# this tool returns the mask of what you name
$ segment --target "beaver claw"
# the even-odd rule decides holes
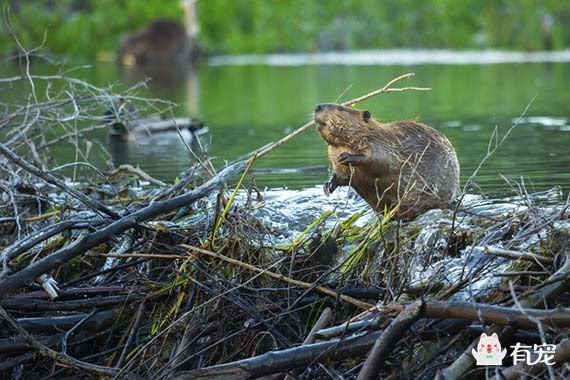
[[[334,182],[330,181],[331,182],[325,182],[323,189],[326,196],[330,196],[330,194],[332,194],[337,187],[337,186]]]
[[[348,152],[343,152],[337,157],[337,161],[341,164],[357,164],[363,161],[364,157],[364,155],[360,154],[352,154]]]

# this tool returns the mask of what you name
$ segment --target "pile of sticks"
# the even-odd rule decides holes
[[[290,378],[459,378],[493,371],[506,378],[519,378],[525,374],[554,377],[568,375],[570,310],[566,310],[570,255],[567,203],[542,204],[539,197],[521,191],[515,208],[495,213],[494,205],[465,207],[424,216],[407,225],[374,215],[362,226],[356,227],[357,215],[328,225],[332,212],[320,217],[289,245],[270,244],[274,230],[252,212],[264,203],[254,188],[245,184],[247,173],[254,162],[312,126],[310,122],[283,139],[264,147],[217,171],[204,155],[193,153],[198,162],[171,185],[129,166],[104,171],[89,164],[86,145],[100,147],[88,134],[106,122],[98,116],[118,95],[67,75],[37,76],[27,73],[21,77],[5,78],[0,83],[26,83],[31,92],[26,104],[4,104],[8,111],[0,119],[0,232],[0,373],[7,378],[54,378],[75,377],[211,379]],[[513,342],[556,344],[555,366],[538,365],[530,367],[510,363],[494,368],[476,367],[471,351],[482,332],[498,334],[504,347]],[[75,144],[78,161],[54,167],[48,148],[65,143]],[[412,75],[408,74],[367,95],[344,103],[349,106],[378,94],[416,88],[392,88],[393,84]],[[140,98],[130,89],[120,97],[153,109],[168,103]],[[451,263],[463,259],[461,274],[432,269],[439,263]],[[480,288],[483,279],[494,276],[507,279]],[[45,85],[45,100],[39,94],[40,83],[58,82],[58,86]],[[71,167],[75,182],[58,173]],[[413,283],[422,267],[429,275]],[[82,176],[78,168],[88,168],[92,177]],[[50,138],[54,125],[62,129]],[[236,185],[228,186],[232,178],[239,178]]]

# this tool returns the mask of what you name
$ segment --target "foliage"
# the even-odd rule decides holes
[[[24,46],[31,47],[39,45],[46,36],[45,46],[54,53],[63,53],[78,56],[92,56],[101,51],[110,52],[116,50],[122,38],[130,31],[135,30],[156,18],[168,18],[182,21],[182,11],[177,0],[144,1],[134,0],[61,0],[55,1],[45,0],[13,1],[10,19],[16,31]],[[14,47],[4,25],[4,29],[0,36],[0,48],[4,49],[3,53],[9,53]]]
[[[219,53],[267,53],[271,52],[413,47],[444,48],[500,48],[532,50],[565,48],[570,40],[570,29],[563,27],[570,22],[570,3],[556,0],[459,0],[392,1],[360,0],[335,1],[317,0],[291,0],[287,1],[267,0],[198,0],[198,8],[201,30],[200,42],[207,51]],[[84,1],[12,0],[12,21],[28,47],[40,44],[47,29],[47,45],[53,52],[91,56],[100,51],[114,52],[123,36],[157,18],[169,18],[183,21],[183,13],[180,0],[90,0]],[[11,41],[6,32],[0,35],[0,47],[8,52]]]

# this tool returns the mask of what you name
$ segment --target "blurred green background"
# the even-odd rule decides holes
[[[548,50],[565,48],[570,40],[570,1],[552,0],[404,0],[397,1],[353,0],[334,1],[319,0],[197,0],[200,26],[200,43],[205,51],[211,53],[257,53],[411,47],[464,49],[475,48],[500,48],[520,50]],[[46,37],[46,48],[53,53],[92,57],[98,53],[114,53],[122,37],[127,33],[143,26],[155,18],[168,18],[184,21],[180,0],[4,0],[4,6],[9,5],[13,24],[25,46],[37,46]],[[0,35],[0,47],[4,55],[13,51],[14,44],[5,29]]]

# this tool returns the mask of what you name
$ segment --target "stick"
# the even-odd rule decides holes
[[[370,380],[377,379],[380,371],[387,357],[395,347],[397,342],[403,337],[405,333],[412,324],[420,318],[425,311],[425,305],[423,300],[418,300],[405,307],[402,311],[381,334],[376,341],[356,380]]]
[[[70,188],[62,181],[58,179],[49,173],[42,170],[36,167],[25,160],[19,157],[8,148],[4,144],[0,143],[0,152],[9,160],[18,166],[38,177],[42,179],[46,182],[55,186],[72,196],[91,208],[107,215],[114,219],[121,218],[118,214],[108,208],[99,202],[74,189]]]
[[[203,249],[183,244],[180,244],[181,247],[203,254],[220,259],[258,273],[262,273],[270,277],[286,282],[290,284],[307,288],[311,288],[315,285],[313,284],[297,280],[272,272],[261,269],[254,266],[235,259],[233,259],[223,255]],[[314,289],[329,296],[340,299],[361,308],[369,310],[375,306],[336,292],[328,288],[321,286],[315,286]]]
[[[86,317],[89,313],[80,313],[76,314],[59,316],[45,316],[37,317],[19,318],[17,321],[21,327],[31,333],[45,334],[46,333],[55,333],[68,330],[72,328]],[[82,323],[82,330],[99,331],[112,324],[118,315],[118,310],[104,310],[96,313]]]
[[[145,305],[143,301],[139,306],[136,315],[126,342],[118,361],[116,365],[117,368],[121,368],[123,365],[129,351],[130,346],[131,346],[138,331],[140,326],[139,326],[141,318],[145,311]]]
[[[536,320],[540,321],[544,326],[561,327],[570,327],[570,309],[560,308],[549,310],[534,309],[530,308],[521,310],[515,308],[460,301],[451,302],[434,300],[425,302],[426,309],[425,314],[425,318],[440,318],[447,319],[452,318],[465,319],[475,321],[479,321],[483,324],[488,324],[492,323],[503,325],[515,326],[525,328],[531,328],[536,327]],[[386,307],[383,312],[393,310],[403,312],[405,306],[401,304],[393,304]]]
[[[126,172],[135,174],[145,180],[149,182],[162,187],[168,186],[163,182],[151,176],[138,167],[134,167],[129,164],[122,164],[117,168],[106,173],[109,176],[114,176],[124,171]]]
[[[174,374],[171,380],[195,380],[218,379],[244,380],[287,371],[298,368],[304,368],[311,364],[323,362],[330,359],[338,359],[362,355],[371,347],[379,336],[380,331],[362,336],[352,337],[345,339],[336,339],[329,341],[300,346],[279,351],[272,351],[265,354],[233,362],[191,371],[182,371]]]
[[[29,284],[40,275],[60,266],[90,249],[131,228],[142,222],[149,220],[161,214],[177,209],[205,196],[225,182],[237,172],[243,169],[245,163],[238,163],[227,167],[205,183],[188,193],[163,201],[153,203],[106,226],[86,236],[48,256],[43,258],[0,282],[0,296],[4,295]]]
[[[321,314],[319,318],[316,322],[303,342],[302,345],[308,345],[314,343],[317,337],[316,334],[319,330],[323,329],[329,324],[333,317],[332,310],[328,307],[326,307]],[[300,370],[295,373],[295,377],[288,374],[284,374],[284,378],[278,376],[278,378],[282,378],[285,380],[293,380],[300,374]]]
[[[98,297],[76,300],[54,301],[49,301],[19,297],[10,298],[4,300],[0,300],[0,306],[12,310],[29,311],[33,312],[48,311],[76,311],[85,309],[102,308],[108,308],[112,306],[123,304],[127,302],[132,303],[137,301],[142,298],[142,295],[128,293],[130,294],[104,297]]]
[[[400,92],[409,90],[424,91],[428,91],[432,88],[407,87],[403,88],[389,88],[395,83],[401,80],[414,76],[414,73],[406,73],[390,81],[383,87],[367,94],[342,103],[343,106],[350,106],[363,101],[380,94],[391,92]],[[257,152],[253,152],[254,156],[248,160],[252,162],[270,152],[307,130],[314,125],[313,119],[288,135],[277,141],[268,145]]]
[[[333,316],[332,310],[328,307],[323,310],[321,315],[307,336],[303,342],[303,345],[311,344],[315,341],[317,337],[316,333],[321,330],[325,328],[330,322],[332,320]]]
[[[70,228],[75,224],[71,221],[65,221],[47,227],[39,231],[35,231],[35,232],[5,248],[3,252],[0,255],[0,260],[7,262],[38,244]]]
[[[546,257],[529,252],[521,252],[510,250],[503,249],[490,246],[488,246],[483,249],[484,253],[498,256],[506,258],[516,259],[529,261],[534,262],[538,262],[548,264],[552,264],[554,260],[550,257]]]
[[[28,344],[37,351],[40,355],[48,357],[53,359],[62,365],[72,367],[80,370],[84,370],[102,375],[113,376],[118,373],[118,369],[101,366],[80,361],[66,354],[63,354],[55,351],[42,344],[24,329],[20,325],[20,324],[8,315],[4,308],[0,307],[0,315],[10,326],[14,331],[18,332],[26,342]]]
[[[346,335],[351,334],[358,331],[371,330],[378,330],[380,324],[378,319],[366,319],[354,322],[350,321],[349,325],[345,322],[339,325],[334,326],[320,330],[316,332],[316,338],[323,340],[331,339],[338,336],[342,334]]]

